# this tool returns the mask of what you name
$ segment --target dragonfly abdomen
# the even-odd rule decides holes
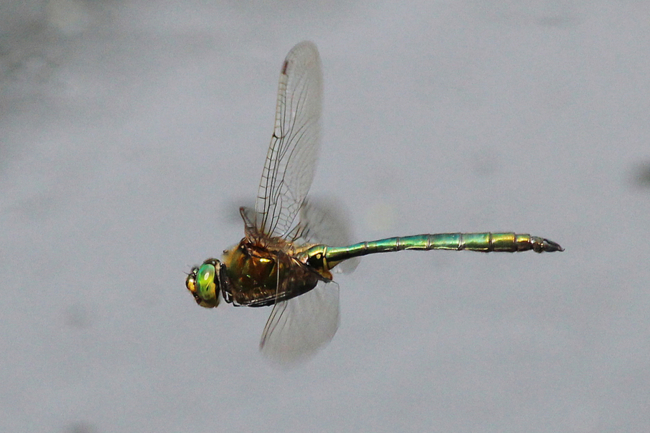
[[[424,236],[431,247],[423,249],[464,250],[483,252],[520,252],[532,250],[539,253],[548,252],[563,251],[563,249],[559,244],[544,238],[533,236],[529,234],[519,234],[510,232],[504,233],[488,233],[452,233],[425,235]],[[419,243],[417,239],[413,239],[415,243]],[[420,236],[416,236],[412,238],[417,238]]]
[[[508,233],[486,233],[454,233],[426,234],[402,237],[396,237],[367,242],[363,242],[344,247],[316,246],[309,250],[307,254],[313,253],[315,258],[319,253],[323,257],[324,267],[330,269],[345,260],[355,257],[378,253],[408,250],[465,250],[481,252],[519,252],[532,250],[539,253],[546,252],[564,251],[560,245],[547,239],[526,234]]]

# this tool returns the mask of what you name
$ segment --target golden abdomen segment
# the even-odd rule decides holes
[[[319,274],[291,257],[283,251],[275,250],[253,244],[244,238],[237,247],[224,253],[222,264],[225,265],[228,281],[223,287],[225,300],[236,305],[249,306],[253,307],[271,305],[278,301],[287,300],[305,293],[314,288],[319,280],[325,280]]]

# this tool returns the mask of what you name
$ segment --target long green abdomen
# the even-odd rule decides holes
[[[564,250],[560,245],[547,239],[526,234],[506,233],[456,233],[426,234],[402,237],[396,237],[361,243],[343,247],[319,246],[312,248],[316,254],[316,248],[323,248],[320,252],[324,257],[328,269],[332,268],[342,261],[355,257],[377,253],[407,250],[465,250],[481,252],[518,252],[532,250],[539,253],[560,251]]]

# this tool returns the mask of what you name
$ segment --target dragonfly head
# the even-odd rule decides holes
[[[192,294],[199,305],[206,308],[213,308],[218,306],[220,301],[221,283],[221,264],[219,260],[215,259],[208,259],[199,267],[193,267],[186,280],[186,287]]]

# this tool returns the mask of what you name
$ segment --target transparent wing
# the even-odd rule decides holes
[[[244,229],[247,236],[254,237],[258,235],[257,229],[254,224],[256,214],[253,208],[247,207],[240,207],[239,209],[240,215],[244,222],[245,229]]]
[[[339,288],[337,283],[320,281],[315,288],[306,293],[286,301],[276,303],[266,324],[260,343],[260,351],[273,365],[286,368],[305,362],[311,358],[334,337],[339,325]]]
[[[306,201],[300,211],[300,222],[297,231],[300,241],[305,243],[322,244],[340,247],[350,245],[352,242],[351,236],[344,210],[340,203],[332,199],[314,199],[313,197]],[[359,265],[360,257],[344,261],[333,270],[345,273],[350,273]]]
[[[302,42],[294,47],[286,57],[280,75],[274,131],[266,159],[258,191],[255,225],[260,233],[284,238],[290,231],[296,216],[311,185],[313,179],[320,140],[320,119],[322,108],[322,75],[319,55],[316,46],[310,42]]]

